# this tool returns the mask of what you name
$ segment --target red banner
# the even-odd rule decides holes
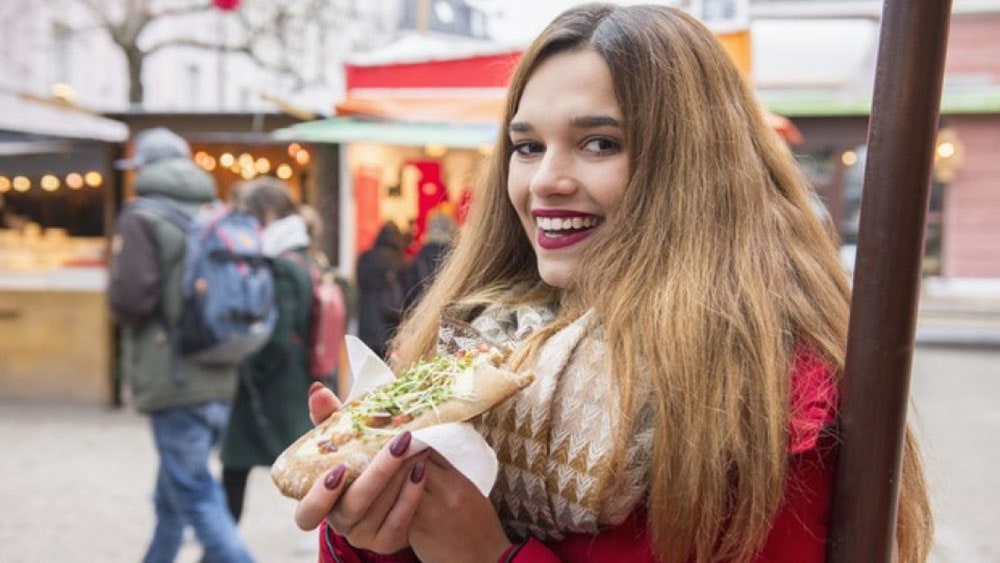
[[[237,9],[240,3],[240,0],[213,0],[213,4],[219,9],[223,11],[231,11]]]

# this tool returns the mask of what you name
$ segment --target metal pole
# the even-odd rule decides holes
[[[919,288],[923,242],[950,13],[951,0],[886,0],[883,11],[873,102],[868,134],[868,150],[842,398],[841,425],[842,438],[836,470],[831,524],[828,541],[828,560],[834,563],[890,562],[897,516],[900,471]]]

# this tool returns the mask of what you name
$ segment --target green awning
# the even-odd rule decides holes
[[[274,132],[276,138],[286,141],[321,143],[375,142],[395,145],[412,146],[440,145],[451,148],[477,148],[483,145],[492,145],[496,138],[497,126],[493,124],[455,124],[370,120],[348,117],[335,117],[326,119],[297,124]]]
[[[759,95],[760,101],[771,111],[782,116],[792,117],[868,116],[871,106],[871,96],[845,97],[835,92],[825,91],[800,92],[790,91],[761,91]],[[985,114],[1000,113],[1000,87],[950,87],[946,85],[942,93],[941,114]]]

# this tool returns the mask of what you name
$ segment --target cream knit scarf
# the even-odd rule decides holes
[[[532,367],[537,380],[519,394],[473,422],[497,453],[501,467],[491,498],[508,533],[514,538],[535,537],[544,540],[560,539],[568,533],[596,533],[604,528],[619,524],[645,499],[653,434],[652,418],[648,404],[633,416],[622,417],[616,408],[617,400],[600,329],[593,326],[593,313],[587,313],[554,335],[543,345]],[[555,315],[550,307],[491,305],[483,307],[449,307],[443,316],[439,338],[439,352],[446,353],[484,341],[494,345],[517,345],[535,330],[552,321]],[[614,426],[630,420],[634,424],[623,467],[612,467]]]

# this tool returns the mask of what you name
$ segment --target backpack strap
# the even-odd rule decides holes
[[[130,204],[134,209],[147,211],[167,221],[175,226],[183,232],[186,232],[191,223],[192,218],[169,200],[168,198],[155,196],[140,197]]]
[[[306,271],[313,283],[321,281],[321,274],[318,265],[308,260],[292,248],[281,253],[279,256],[288,260],[294,263]]]
[[[192,217],[183,211],[168,198],[156,196],[143,196],[136,199],[128,205],[135,211],[145,211],[162,219],[174,226],[186,235],[188,229],[192,222]],[[175,327],[167,318],[161,306],[157,306],[157,314],[170,342],[170,351],[172,366],[171,372],[175,381],[179,384],[184,384],[187,379],[187,373],[185,365],[180,356]]]
[[[323,280],[323,276],[319,269],[319,265],[305,257],[301,254],[293,249],[289,249],[277,255],[293,263],[304,270],[312,286],[305,296],[308,303],[312,303],[316,289]],[[303,341],[304,345],[309,343]],[[302,335],[295,335],[301,337]]]

